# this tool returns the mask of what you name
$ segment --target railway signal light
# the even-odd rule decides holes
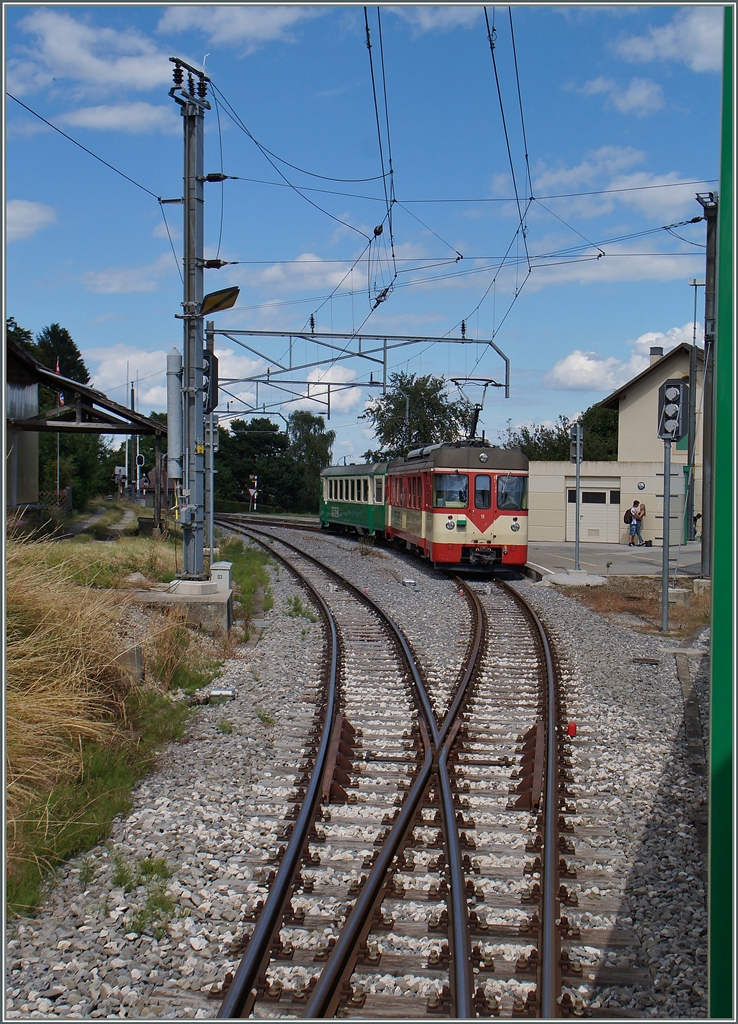
[[[583,427],[579,424],[575,424],[570,429],[570,461],[575,463],[583,461]]]
[[[203,351],[203,366],[204,414],[208,415],[214,411],[218,404],[218,360],[214,353],[206,349]]]
[[[688,423],[689,387],[687,382],[678,379],[665,381],[658,390],[658,436],[662,439],[668,441],[678,441],[687,433]]]

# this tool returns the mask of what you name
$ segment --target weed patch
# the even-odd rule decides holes
[[[258,706],[255,710],[256,715],[265,726],[273,726],[275,723],[275,717],[265,709]]]
[[[287,607],[285,614],[291,618],[302,617],[307,619],[312,622],[316,622],[318,617],[309,605],[304,605],[298,594],[287,601]]]
[[[230,735],[233,731],[233,727],[232,723],[228,720],[223,719],[219,722],[217,726],[219,732],[225,735]]]
[[[567,594],[605,617],[616,618],[624,614],[642,619],[642,632],[659,632],[661,627],[661,577],[609,576],[607,585],[595,588],[567,588]],[[709,591],[701,595],[692,595],[687,606],[669,605],[669,632],[689,634],[701,625],[709,625],[711,610]],[[677,578],[677,586],[691,589],[691,579]]]
[[[42,896],[44,879],[49,871],[65,860],[105,840],[115,816],[128,813],[131,805],[131,789],[153,766],[157,751],[166,743],[181,737],[191,713],[184,703],[175,703],[153,690],[131,692],[126,702],[126,729],[120,729],[105,743],[89,741],[83,745],[80,770],[76,776],[63,778],[46,793],[38,793],[9,825],[7,865],[7,907],[10,914],[26,914],[34,908]],[[119,872],[119,884],[128,889],[137,883],[135,870],[131,881],[126,874],[126,865],[122,862],[113,869]],[[154,864],[144,869],[155,875],[163,869]]]

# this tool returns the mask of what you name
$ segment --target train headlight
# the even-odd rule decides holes
[[[511,530],[514,532],[518,532],[520,528],[520,523],[516,520],[514,520],[511,525]]]
[[[449,517],[445,525],[446,529],[449,530],[453,530],[455,527],[455,525],[452,517]]]

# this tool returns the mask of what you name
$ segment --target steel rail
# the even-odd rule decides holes
[[[473,612],[473,636],[463,676],[453,703],[454,718],[449,711],[442,729],[437,728],[432,711],[430,721],[434,728],[433,756],[431,764],[427,750],[424,766],[403,806],[403,810],[386,839],[380,855],[364,885],[361,893],[306,1006],[303,1016],[310,1019],[334,1016],[340,1002],[343,982],[347,981],[353,968],[358,943],[364,938],[375,907],[380,899],[387,871],[413,825],[416,811],[434,768],[438,771],[451,895],[450,906],[451,940],[454,953],[452,979],[453,1017],[464,1018],[473,1017],[474,982],[463,863],[447,760],[461,722],[457,717],[478,660],[486,625],[484,610],[476,594],[460,580]]]
[[[331,717],[327,715],[320,747],[303,807],[274,884],[268,896],[240,965],[224,998],[217,1016],[220,1020],[243,1015],[245,1004],[253,994],[253,985],[270,957],[272,938],[283,913],[303,852],[304,845],[315,814],[315,802],[323,776],[335,705],[335,678],[333,674]],[[223,525],[247,536],[260,535],[281,544],[316,565],[328,575],[337,580],[380,617],[390,628],[401,649],[430,729],[436,737],[438,730],[429,697],[406,638],[392,618],[366,594],[324,563],[288,542],[269,533],[221,521]],[[424,765],[384,846],[378,862],[385,865],[381,872],[376,865],[370,876],[376,897],[389,866],[422,797],[434,766],[433,752],[437,744],[431,742],[420,723],[426,747]],[[356,907],[339,940],[356,925],[362,925],[361,911]],[[326,603],[311,584],[302,579],[328,613],[334,638],[335,623]],[[287,564],[295,573],[300,573],[294,566],[256,536],[252,538]],[[337,663],[337,637],[333,647],[332,669]],[[369,882],[368,878],[359,899],[364,898]],[[312,811],[309,815],[306,806],[312,797]],[[301,842],[298,832],[301,824],[304,835]],[[402,833],[398,825],[401,821],[404,826]],[[338,942],[329,961],[333,960]],[[367,895],[362,902],[363,908],[368,899]],[[377,878],[381,881],[378,890],[376,885]],[[309,1002],[304,1012],[308,1016]]]
[[[560,936],[556,923],[560,915],[559,886],[558,826],[559,800],[558,758],[560,745],[557,680],[550,643],[545,628],[538,616],[525,599],[513,588],[503,581],[497,581],[523,608],[536,630],[544,656],[546,669],[546,694],[547,700],[545,769],[543,873],[540,909],[538,994],[541,1019],[553,1019],[562,1015],[558,1000],[561,987],[559,960],[560,948]]]
[[[423,765],[389,834],[385,839],[378,858],[361,890],[360,894],[307,1003],[302,1017],[311,1019],[335,1016],[341,997],[342,983],[353,969],[359,943],[363,937],[363,932],[368,931],[375,906],[380,903],[386,875],[398,850],[413,826],[416,813],[432,776],[434,765],[434,749],[421,719],[420,728],[425,748]]]
[[[313,771],[293,833],[237,971],[225,994],[217,1015],[219,1019],[240,1017],[253,994],[254,983],[268,962],[275,930],[279,928],[303,854],[309,831],[313,824],[319,800],[336,706],[339,644],[335,620],[327,604],[317,590],[307,580],[303,581],[318,605],[330,633],[330,664],[323,729]]]
[[[228,528],[260,535],[283,545],[317,566],[341,585],[352,592],[354,596],[377,614],[390,628],[401,649],[413,679],[414,685],[430,730],[434,746],[438,746],[439,729],[430,699],[416,663],[416,658],[401,628],[397,625],[388,612],[357,586],[314,556],[302,550],[288,541],[269,533],[259,530],[254,527],[236,527],[224,523]]]

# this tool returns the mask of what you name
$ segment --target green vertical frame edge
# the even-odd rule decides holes
[[[733,925],[734,868],[733,863],[734,794],[733,789],[733,698],[734,658],[733,635],[734,531],[734,302],[733,298],[734,184],[734,122],[733,7],[724,7],[724,53],[722,99],[720,184],[718,223],[718,268],[715,353],[715,406],[714,517],[712,571],[713,588],[711,647],[709,844],[709,947],[709,1018],[734,1020]]]

